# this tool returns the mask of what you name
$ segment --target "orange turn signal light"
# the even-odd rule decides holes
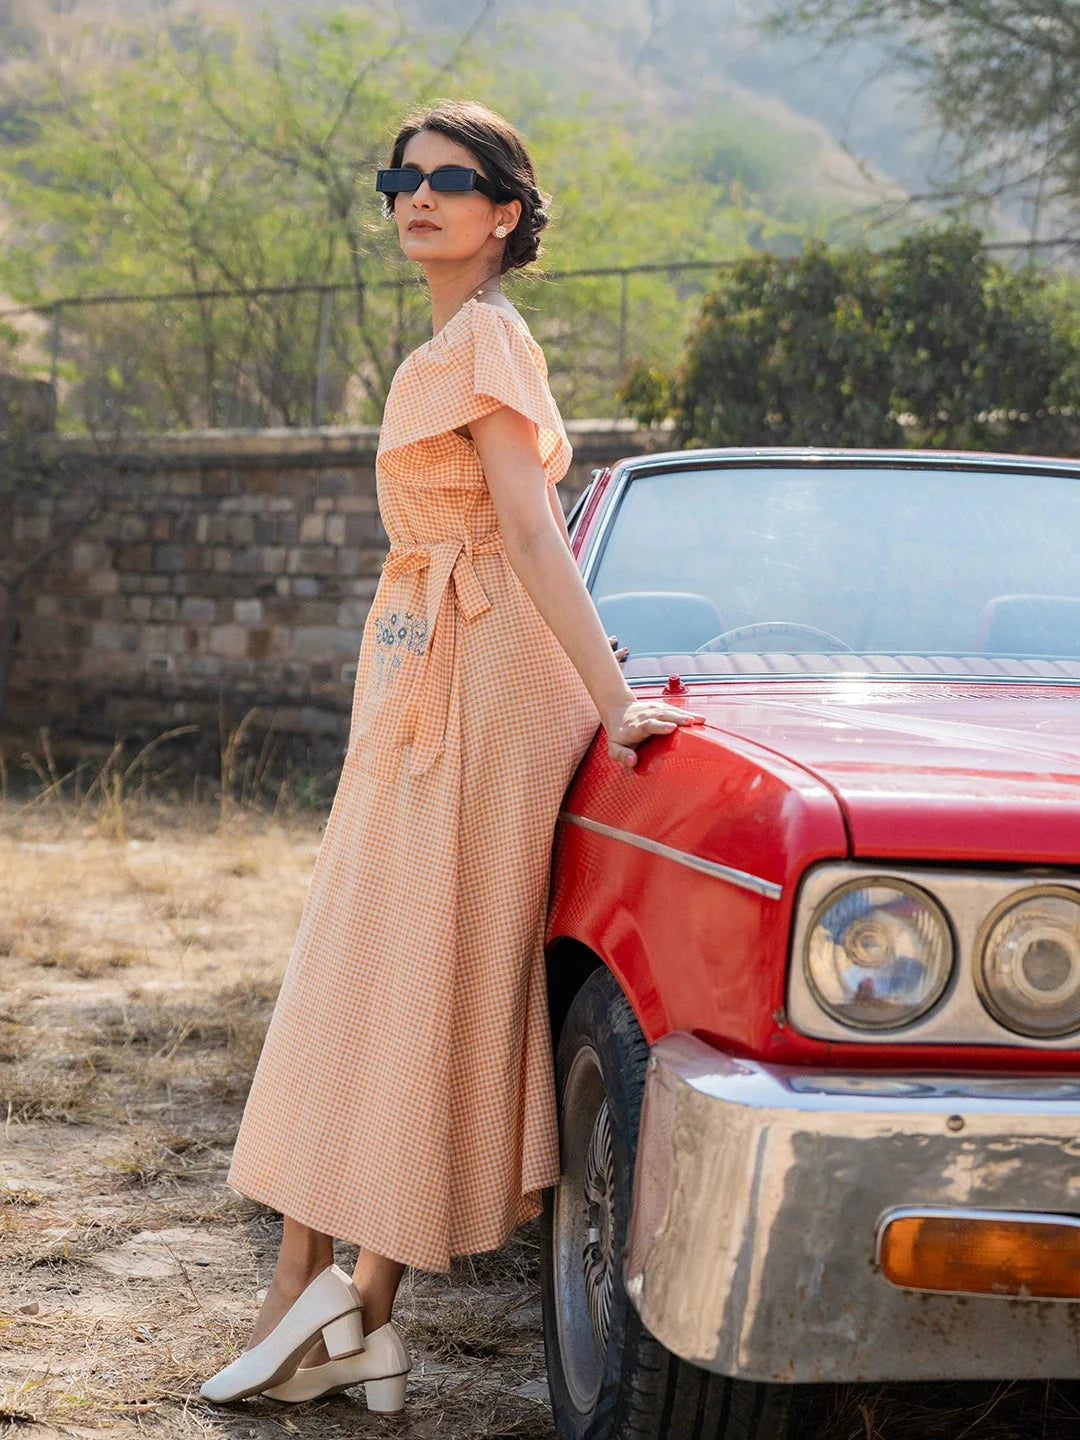
[[[884,1218],[879,1229],[878,1260],[885,1277],[898,1286],[923,1290],[1051,1299],[1080,1299],[1080,1220],[1066,1216],[967,1210],[894,1212]]]

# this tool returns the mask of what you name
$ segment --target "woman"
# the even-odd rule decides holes
[[[655,700],[635,701],[572,556],[556,487],[572,454],[550,390],[542,351],[499,286],[499,276],[536,258],[547,218],[524,141],[506,121],[479,103],[447,101],[403,123],[378,183],[405,255],[426,271],[434,335],[402,361],[387,396],[376,466],[380,512],[391,543],[361,645],[347,753],[296,939],[241,1122],[227,1184],[283,1213],[283,1237],[274,1275],[244,1354],[204,1384],[201,1394],[221,1402],[260,1392],[296,1401],[365,1381],[369,1408],[400,1410],[410,1359],[390,1314],[404,1266],[446,1272],[452,1256],[493,1249],[541,1209],[541,1191],[561,1177],[542,943],[551,842],[561,797],[600,721],[613,762],[632,768],[640,742],[704,717]],[[351,1279],[333,1263],[334,1236],[362,1247]]]

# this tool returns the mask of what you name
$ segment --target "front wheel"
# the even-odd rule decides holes
[[[730,1379],[689,1364],[665,1349],[645,1328],[624,1289],[621,1266],[629,1225],[636,1144],[649,1048],[629,1004],[610,972],[602,966],[590,974],[571,1004],[556,1050],[556,1080],[560,1117],[562,1169],[561,1184],[546,1191],[541,1227],[541,1280],[545,1350],[551,1402],[560,1440],[783,1440],[790,1434],[791,1388]]]

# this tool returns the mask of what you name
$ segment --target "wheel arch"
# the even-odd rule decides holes
[[[548,1007],[553,1051],[557,1048],[563,1025],[574,997],[591,973],[601,967],[610,968],[599,954],[582,942],[570,937],[558,937],[549,944],[546,951],[546,970]]]

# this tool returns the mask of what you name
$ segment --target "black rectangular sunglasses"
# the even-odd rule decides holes
[[[427,179],[432,190],[444,192],[462,192],[474,189],[494,200],[502,198],[496,186],[474,168],[459,166],[443,166],[431,172],[423,172],[417,168],[407,167],[378,169],[375,190],[390,194],[414,191],[418,189],[423,179]]]

